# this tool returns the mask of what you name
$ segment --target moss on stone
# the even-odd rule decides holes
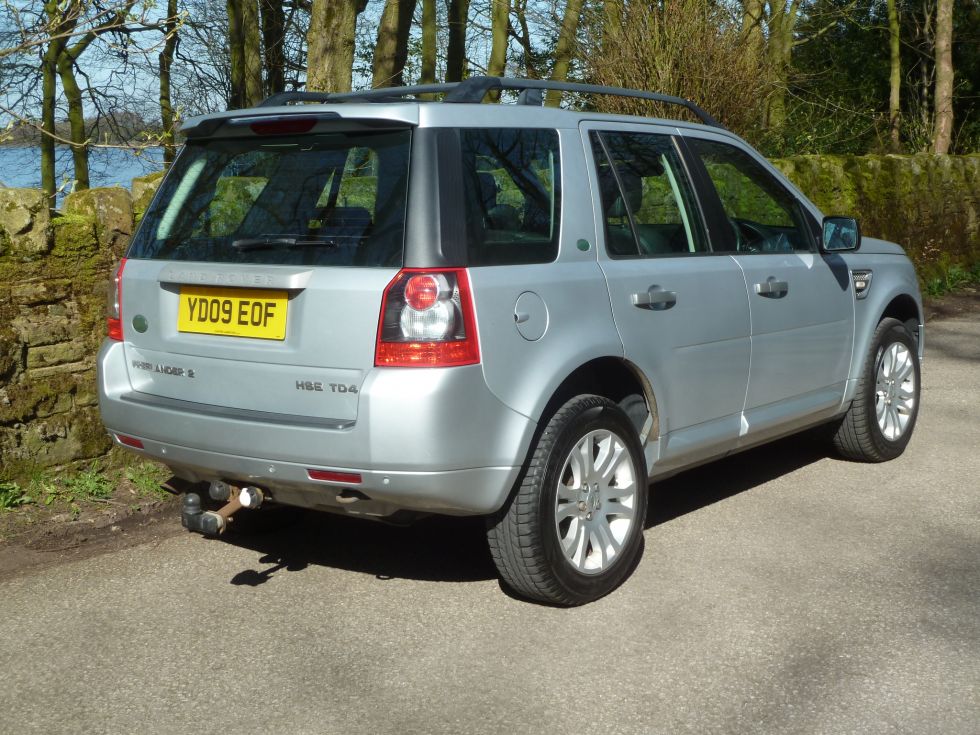
[[[141,177],[133,178],[131,186],[133,203],[134,219],[136,223],[140,222],[162,182],[165,172],[159,171]]]
[[[54,232],[54,246],[51,253],[56,257],[89,257],[98,252],[98,240],[96,234],[96,224],[94,216],[78,214],[64,214],[52,219],[52,225]]]

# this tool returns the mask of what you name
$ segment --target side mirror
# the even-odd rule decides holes
[[[861,236],[858,221],[854,218],[835,216],[828,216],[823,219],[821,250],[825,252],[855,251],[859,249],[861,241]]]

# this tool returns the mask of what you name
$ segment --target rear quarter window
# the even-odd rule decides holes
[[[460,129],[460,147],[463,171],[463,188],[468,239],[468,261],[471,266],[551,262],[558,255],[560,208],[560,163],[558,135],[556,130],[534,129],[492,128],[492,129]]]

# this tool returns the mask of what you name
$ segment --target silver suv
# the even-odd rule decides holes
[[[484,77],[453,84],[342,94],[286,93],[254,108],[194,118],[185,124],[186,145],[162,184],[115,278],[107,338],[99,355],[100,406],[105,424],[117,444],[162,462],[228,505],[205,513],[196,493],[185,496],[183,522],[191,530],[219,533],[234,510],[268,501],[396,522],[422,514],[485,515],[491,554],[505,583],[523,596],[567,606],[591,601],[620,585],[640,556],[649,483],[699,464],[820,424],[834,424],[837,450],[854,460],[883,461],[901,454],[910,438],[918,409],[923,322],[915,271],[898,245],[860,236],[855,220],[824,215],[758,153],[687,100],[621,89]],[[542,89],[642,97],[687,108],[702,124],[543,108]],[[491,89],[519,92],[516,104],[479,105]],[[444,94],[441,103],[414,98]]]

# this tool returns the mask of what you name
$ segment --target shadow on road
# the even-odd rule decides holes
[[[803,433],[690,470],[652,485],[648,508],[646,528],[651,528],[763,484],[820,460],[828,457],[829,441],[827,428],[822,428]]]
[[[278,574],[299,571],[313,565],[343,569],[373,575],[380,580],[400,578],[426,581],[459,582],[487,580],[497,577],[486,546],[483,518],[430,517],[406,528],[323,513],[283,509],[274,512],[270,530],[226,534],[221,540],[262,554],[257,563],[268,567],[241,571],[232,578],[231,584],[257,587]],[[826,457],[825,444],[818,435],[802,434],[686,472],[652,486],[649,510],[645,525],[648,529],[755,487]]]

